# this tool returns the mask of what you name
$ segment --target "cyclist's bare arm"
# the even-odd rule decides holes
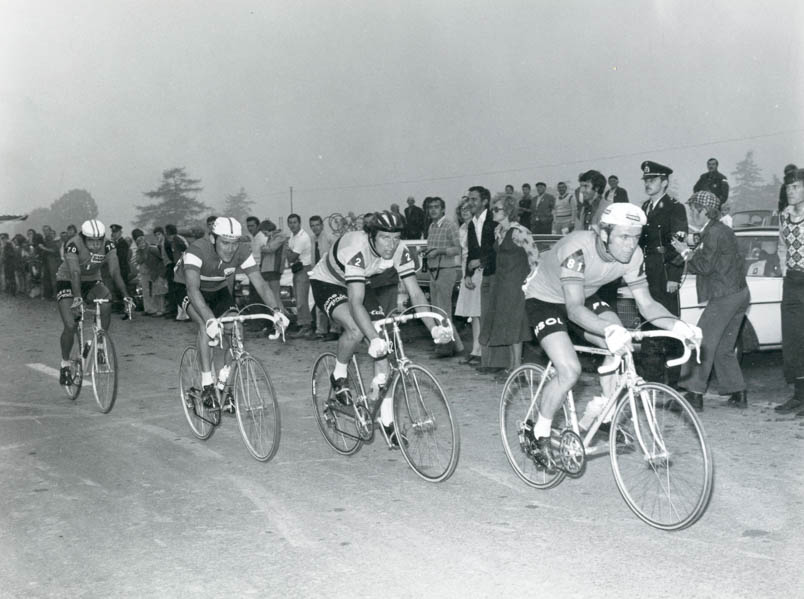
[[[411,305],[416,306],[416,312],[425,312],[430,310],[430,305],[423,292],[419,286],[415,276],[409,276],[402,279],[403,283],[411,301]],[[439,323],[430,318],[422,318],[429,331],[430,330]]]
[[[660,328],[671,330],[678,319],[651,296],[647,286],[632,289],[632,294],[641,315],[652,324]]]
[[[605,330],[612,322],[600,317],[584,305],[586,300],[584,292],[584,288],[582,282],[569,281],[561,283],[563,290],[568,317],[573,322],[578,325],[588,333],[601,338],[605,338]]]
[[[260,273],[255,271],[250,273],[247,275],[251,285],[257,292],[267,306],[276,311],[281,311],[281,304],[278,298],[275,297],[269,285],[262,277]],[[189,285],[188,287],[188,294],[189,292]]]
[[[127,297],[129,296],[126,285],[122,278],[122,275],[120,270],[118,257],[116,251],[112,251],[106,255],[106,259],[109,266],[109,272],[115,284],[123,297]]]
[[[370,317],[363,304],[365,293],[365,283],[361,282],[349,282],[347,285],[347,293],[351,315],[360,330],[369,341],[379,336],[373,325]]]
[[[202,326],[209,320],[215,318],[214,314],[205,301],[200,289],[200,271],[193,269],[184,269],[187,294],[194,309],[200,317]]]

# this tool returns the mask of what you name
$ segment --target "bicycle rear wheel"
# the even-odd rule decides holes
[[[714,466],[703,428],[695,412],[685,399],[672,389],[662,384],[646,383],[635,389],[633,406],[627,395],[621,400],[614,414],[610,434],[610,454],[613,473],[620,493],[629,507],[641,520],[658,529],[671,531],[685,528],[696,522],[706,510],[712,491]]]
[[[216,416],[214,407],[210,408],[204,406],[202,399],[201,371],[200,360],[196,347],[190,345],[184,349],[180,360],[179,383],[180,399],[185,416],[193,434],[200,439],[206,440],[214,433]],[[217,419],[221,413],[217,410]]]
[[[392,391],[394,414],[394,426],[402,455],[417,475],[429,482],[440,482],[446,480],[453,474],[458,462],[460,451],[460,440],[459,431],[444,392],[437,380],[428,370],[412,363],[395,377]]]
[[[351,455],[357,452],[363,444],[358,435],[354,415],[350,415],[347,411],[352,411],[354,407],[344,408],[335,398],[331,385],[330,378],[335,366],[336,356],[332,353],[324,353],[316,359],[312,373],[312,402],[319,428],[327,443],[337,452],[343,455]],[[352,391],[352,397],[357,399],[359,387],[353,367],[350,362],[348,373],[349,386]]]
[[[116,399],[118,384],[118,377],[116,355],[112,340],[104,330],[100,329],[95,332],[96,337],[90,352],[90,369],[93,391],[96,401],[101,412],[106,413],[110,412],[114,405]]]
[[[529,486],[540,489],[549,489],[562,482],[566,474],[561,470],[550,471],[541,466],[531,457],[530,446],[533,441],[532,432],[525,430],[525,422],[528,417],[535,423],[542,398],[537,397],[533,412],[528,416],[528,410],[545,373],[545,369],[541,366],[533,364],[523,364],[512,372],[504,385],[500,402],[500,434],[507,459],[517,476]],[[562,408],[555,414],[552,426],[554,434],[569,427],[566,404],[562,404]]]
[[[63,386],[67,394],[73,401],[77,399],[81,391],[83,379],[83,362],[81,352],[80,336],[76,334],[70,356],[70,384]]]
[[[238,362],[234,377],[233,389],[237,420],[243,440],[249,452],[256,460],[264,462],[269,460],[277,453],[281,436],[281,418],[279,406],[270,377],[261,363],[251,356],[247,355]]]

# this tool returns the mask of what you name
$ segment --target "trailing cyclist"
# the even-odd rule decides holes
[[[68,241],[65,246],[65,258],[56,273],[57,303],[63,326],[60,342],[61,348],[61,362],[59,382],[62,386],[71,384],[69,357],[74,341],[76,319],[75,312],[83,302],[91,303],[96,299],[111,300],[111,293],[102,281],[101,266],[107,263],[113,282],[123,296],[126,304],[133,305],[133,300],[127,293],[126,285],[122,278],[114,242],[105,238],[106,228],[100,220],[90,219],[83,223],[79,233]],[[111,303],[103,303],[101,307],[101,327],[108,332],[111,319]],[[100,354],[98,359],[103,360],[104,356]]]
[[[351,404],[351,393],[347,382],[348,364],[363,339],[369,342],[368,354],[375,360],[372,392],[381,394],[388,380],[387,343],[377,332],[371,322],[385,317],[385,310],[375,287],[369,283],[370,279],[397,271],[393,282],[402,281],[417,311],[429,311],[430,307],[415,277],[416,265],[413,257],[405,244],[400,242],[403,223],[401,215],[388,211],[374,213],[362,231],[348,232],[339,238],[310,272],[311,285],[316,305],[330,318],[342,326],[342,332],[338,342],[335,367],[330,380],[336,399],[344,405]],[[453,335],[452,328],[439,326],[431,318],[423,318],[436,344],[450,343]],[[387,397],[381,406],[380,420],[388,437],[398,445],[393,432],[393,404]],[[396,294],[397,285],[385,286]]]
[[[657,327],[672,331],[685,339],[700,342],[701,330],[678,319],[651,297],[648,288],[642,252],[638,245],[642,229],[647,221],[645,213],[638,207],[629,203],[615,203],[605,209],[598,224],[592,230],[571,232],[541,257],[538,267],[531,273],[523,286],[529,323],[534,329],[540,344],[554,365],[557,374],[545,386],[537,420],[528,424],[539,451],[534,457],[543,467],[552,468],[554,464],[549,438],[553,416],[577,381],[581,372],[581,366],[568,332],[570,326],[580,330],[589,342],[609,350],[613,355],[606,358],[603,367],[612,366],[619,355],[631,349],[631,337],[612,307],[596,295],[599,288],[622,277],[631,290],[641,315]],[[583,430],[589,427],[615,387],[614,374],[600,377],[604,396],[591,401],[579,424]]]
[[[236,271],[241,271],[247,275],[252,286],[263,300],[279,317],[278,327],[285,328],[289,321],[281,312],[280,303],[262,277],[248,243],[241,243],[242,232],[240,223],[232,217],[216,217],[210,235],[198,239],[189,246],[175,267],[175,281],[177,285],[177,302],[197,325],[198,330],[197,343],[201,364],[202,401],[210,407],[215,396],[212,356],[212,346],[225,339],[221,325],[217,319],[230,309],[237,309],[232,293]]]

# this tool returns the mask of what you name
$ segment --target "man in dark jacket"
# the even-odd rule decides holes
[[[707,171],[700,176],[693,189],[694,192],[703,191],[709,191],[719,198],[721,205],[725,204],[728,198],[729,190],[729,185],[726,176],[718,171],[719,162],[714,158],[710,158],[707,162]]]
[[[672,168],[650,161],[644,161],[641,165],[646,194],[650,197],[641,207],[647,216],[647,225],[643,228],[640,244],[644,254],[644,263],[650,295],[675,316],[680,316],[679,288],[684,266],[683,260],[672,244],[673,237],[681,241],[686,239],[688,228],[685,207],[666,193]],[[641,357],[642,376],[647,380],[667,383],[672,386],[676,386],[680,372],[679,366],[667,371],[664,363],[667,359],[681,355],[681,350],[673,339],[647,339],[642,342]]]
[[[407,198],[408,206],[404,209],[405,225],[403,232],[403,239],[420,239],[424,233],[425,219],[425,213],[423,209],[415,205],[415,198],[411,196]]]
[[[610,175],[608,178],[609,190],[606,192],[605,197],[610,203],[629,203],[628,192],[623,188],[619,187],[619,178],[615,175]]]
[[[555,197],[550,194],[546,193],[546,184],[543,182],[537,182],[536,187],[537,195],[532,199],[531,230],[534,234],[551,234],[554,215]]]

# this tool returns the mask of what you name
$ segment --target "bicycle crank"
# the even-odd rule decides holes
[[[579,476],[582,472],[585,466],[586,458],[586,454],[583,442],[579,436],[573,431],[569,429],[565,429],[560,434],[557,454],[557,467],[564,472],[571,476]]]

